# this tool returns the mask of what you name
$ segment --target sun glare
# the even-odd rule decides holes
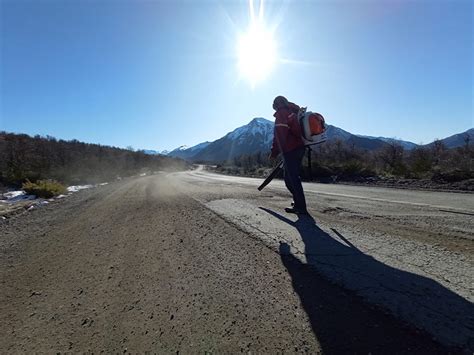
[[[274,68],[277,60],[277,56],[276,43],[273,37],[273,33],[265,28],[263,20],[263,0],[260,4],[260,7],[258,19],[255,18],[253,10],[253,2],[250,0],[251,19],[251,23],[247,31],[240,36],[238,44],[238,65],[241,75],[251,82],[252,86],[268,77]]]

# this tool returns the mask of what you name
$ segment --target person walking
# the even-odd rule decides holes
[[[302,137],[301,128],[297,116],[299,110],[299,106],[289,101],[283,96],[277,96],[273,102],[274,115],[275,119],[274,136],[270,157],[272,160],[281,153],[283,157],[284,167],[284,179],[286,187],[292,195],[294,203],[291,207],[285,209],[286,213],[308,214],[304,192],[301,181],[300,172],[302,161],[305,151],[305,146]]]

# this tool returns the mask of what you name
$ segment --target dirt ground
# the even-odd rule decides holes
[[[273,353],[277,352],[344,353],[454,353],[461,350],[443,346],[424,333],[367,303],[354,294],[332,283],[310,267],[297,262],[288,255],[281,255],[222,218],[179,187],[173,176],[161,175],[131,179],[80,192],[66,199],[0,221],[0,334],[0,353],[63,352],[156,352],[160,353],[231,352]],[[302,294],[312,299],[311,307],[304,307],[300,298]]]

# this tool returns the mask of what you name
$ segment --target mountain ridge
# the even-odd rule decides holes
[[[273,139],[273,132],[274,122],[261,117],[255,117],[248,123],[229,132],[222,137],[212,142],[203,142],[191,147],[181,146],[168,153],[168,156],[177,157],[193,161],[202,161],[217,162],[232,159],[244,154],[253,154],[259,152],[269,153]],[[426,147],[435,143],[419,145],[412,142],[396,138],[378,137],[354,134],[332,125],[327,124],[327,131],[328,140],[340,140],[360,148],[368,150],[376,150],[393,143],[400,144],[405,150],[411,150],[420,147]],[[439,140],[445,144],[447,148],[454,148],[463,144],[466,133],[470,138],[472,143],[474,139],[474,127],[465,131]]]

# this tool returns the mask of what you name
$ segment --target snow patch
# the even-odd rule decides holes
[[[75,185],[73,186],[69,186],[67,189],[68,192],[76,192],[81,190],[91,188],[95,186],[91,185]]]
[[[16,197],[21,196],[26,194],[25,191],[21,191],[21,190],[19,191],[11,191],[3,194],[3,197],[7,199],[11,199]]]
[[[32,210],[34,206],[38,207],[48,204],[56,200],[65,198],[80,190],[101,186],[107,185],[108,182],[92,185],[79,185],[71,186],[67,187],[68,194],[61,194],[55,197],[51,198],[47,200],[41,199],[37,199],[36,195],[29,195],[24,191],[20,190],[7,192],[0,195],[0,203],[12,204],[20,202],[32,200],[37,200],[32,204],[35,204],[31,206],[26,210]]]
[[[26,191],[19,190],[17,191],[12,191],[4,193],[1,200],[0,201],[8,203],[14,203],[22,201],[32,200],[36,199],[36,196],[32,195],[28,195],[24,192]]]

